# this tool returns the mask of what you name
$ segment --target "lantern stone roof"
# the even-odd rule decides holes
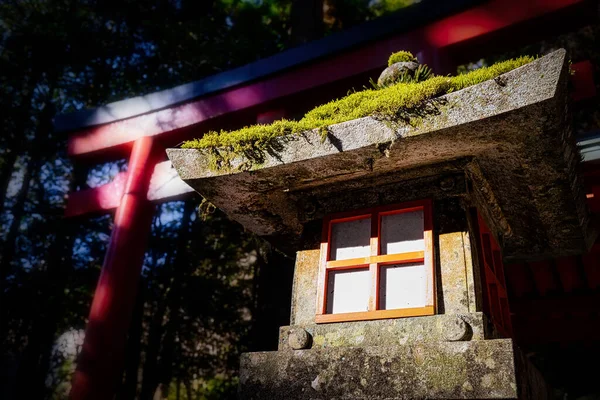
[[[182,179],[231,218],[250,230],[289,250],[297,246],[304,226],[331,213],[424,198],[462,197],[467,204],[478,208],[503,248],[506,260],[530,260],[543,257],[582,253],[590,247],[595,238],[578,170],[580,159],[570,127],[567,85],[569,71],[563,49],[485,82],[424,102],[415,124],[367,117],[329,126],[325,135],[318,129],[276,138],[260,164],[244,170],[247,159],[240,155],[229,163],[237,168],[215,168],[210,149],[168,149],[167,153]]]

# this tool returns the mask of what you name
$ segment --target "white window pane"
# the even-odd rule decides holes
[[[331,247],[330,260],[336,260],[356,258],[370,256],[371,218],[364,218],[357,220],[332,224],[331,239]]]
[[[380,270],[379,305],[379,309],[392,309],[422,307],[426,306],[426,288],[427,276],[425,267],[423,263],[411,263],[409,264],[402,264],[382,266]]]
[[[381,230],[381,254],[394,254],[415,251],[424,251],[424,218],[422,209],[417,211],[400,213],[387,215],[382,215]]]
[[[355,269],[351,270],[330,271],[328,275],[327,304],[327,313],[329,314],[364,311],[368,311],[369,298],[370,294],[370,274],[369,269]]]

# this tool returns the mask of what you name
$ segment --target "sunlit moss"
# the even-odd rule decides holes
[[[494,78],[502,74],[533,61],[533,57],[521,57],[516,59],[500,62],[491,66],[456,76],[435,76],[418,83],[401,83],[379,89],[368,89],[353,93],[345,97],[317,107],[309,112],[300,121],[279,120],[267,125],[255,125],[232,131],[209,132],[201,138],[185,142],[182,148],[213,149],[214,163],[214,169],[224,167],[237,155],[245,155],[247,159],[260,163],[266,152],[273,152],[273,138],[299,133],[316,128],[325,131],[328,126],[372,115],[393,117],[402,112],[410,114],[410,111],[416,109],[426,100],[465,88]]]
[[[390,66],[396,63],[401,62],[417,62],[417,59],[411,52],[407,51],[400,51],[391,54],[388,60],[388,66]]]

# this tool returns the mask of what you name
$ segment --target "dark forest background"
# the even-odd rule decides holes
[[[94,291],[111,230],[112,214],[68,220],[63,217],[67,192],[107,184],[118,172],[126,170],[126,159],[99,165],[74,166],[66,156],[66,134],[53,132],[53,116],[175,86],[239,66],[397,10],[413,2],[407,0],[6,0],[0,2],[0,237],[0,309],[0,398],[55,399],[66,398]],[[129,338],[124,378],[117,397],[121,399],[215,399],[235,396],[238,357],[241,351],[269,349],[276,345],[276,325],[288,323],[288,303],[275,301],[290,291],[291,262],[216,212],[204,220],[197,215],[198,196],[157,206]],[[268,290],[265,277],[284,280],[277,291]]]
[[[73,165],[66,155],[67,134],[53,131],[53,116],[175,86],[231,69],[396,11],[417,1],[413,0],[0,0],[0,399],[61,399],[67,396],[89,309],[112,228],[112,214],[64,219],[67,192],[101,186],[127,168],[127,159],[96,165]],[[197,211],[201,198],[191,195],[187,200],[161,204],[156,210],[127,345],[126,364],[117,399],[218,399],[235,397],[239,355],[242,351],[275,349],[278,325],[289,324],[289,299],[293,262],[217,212],[203,218]],[[600,26],[594,25],[494,57],[458,67],[461,71],[521,54],[541,54],[559,47],[566,47],[573,62],[587,59],[600,66]],[[600,127],[600,109],[595,102],[581,106],[574,111],[574,130],[580,134]]]

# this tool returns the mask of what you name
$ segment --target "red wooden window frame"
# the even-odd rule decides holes
[[[320,252],[316,323],[323,323],[393,318],[431,315],[435,314],[435,292],[433,246],[432,213],[432,200],[423,200],[354,211],[330,215],[324,219]],[[381,266],[415,262],[423,262],[427,271],[426,306],[422,307],[383,310],[379,309],[379,277]],[[326,313],[328,272],[361,267],[369,268],[371,280],[368,311],[331,314]],[[408,212],[422,210],[424,218],[424,251],[398,253],[382,255],[380,243],[382,216]],[[330,260],[331,227],[333,223],[347,222],[371,217],[370,255],[366,257],[340,260]]]

